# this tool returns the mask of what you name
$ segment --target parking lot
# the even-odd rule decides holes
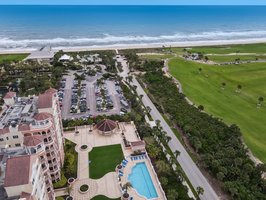
[[[64,76],[61,82],[61,87],[58,94],[61,99],[61,107],[63,119],[88,118],[94,116],[100,115],[104,115],[125,114],[128,110],[128,105],[126,100],[123,94],[118,82],[111,80],[106,80],[98,81],[102,78],[102,73],[98,73],[94,76],[86,76],[86,80],[79,81],[75,79],[74,71],[70,71],[69,74]]]

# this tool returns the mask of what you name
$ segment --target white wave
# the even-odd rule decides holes
[[[0,37],[0,49],[9,49],[28,48],[32,48],[39,47],[45,45],[50,45],[54,47],[58,47],[60,46],[64,47],[69,46],[91,46],[100,45],[131,44],[148,43],[146,44],[169,42],[201,41],[212,40],[212,41],[217,40],[247,39],[257,39],[266,38],[266,31],[260,30],[262,31],[236,31],[228,32],[216,31],[212,32],[190,33],[179,33],[171,35],[147,36],[149,35],[138,35],[118,36],[106,34],[102,37],[84,38],[60,38],[34,39],[20,39],[22,40],[7,38],[9,37]]]

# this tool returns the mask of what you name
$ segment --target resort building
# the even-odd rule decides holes
[[[4,184],[5,190],[8,197],[18,197],[21,199],[37,199],[42,200],[51,199],[51,195],[47,192],[48,188],[48,184],[46,184],[46,179],[44,175],[44,171],[41,166],[41,162],[37,155],[23,155],[25,156],[12,157],[7,159],[6,166],[6,170]]]
[[[5,104],[5,105],[9,105],[9,106],[14,104],[16,102],[14,101],[16,96],[16,92],[8,92],[4,97],[3,99]]]
[[[29,56],[24,59],[26,60],[30,60],[42,62],[49,62],[47,63],[53,62],[54,57],[55,53],[50,46],[46,46],[44,47],[43,47],[37,50],[32,52]]]
[[[15,93],[5,95],[5,102],[8,103],[4,105],[3,110],[0,114],[0,165],[1,171],[0,182],[4,187],[8,196],[19,196],[23,194],[28,193],[37,199],[54,199],[54,193],[52,183],[53,182],[59,181],[61,176],[60,171],[64,161],[63,136],[63,132],[60,108],[56,89],[49,89],[37,97],[17,97]],[[28,174],[28,178],[24,177],[22,181],[17,177],[16,173],[12,173],[12,169],[17,169],[12,165],[16,165],[16,163],[21,166],[20,173],[24,175]],[[31,178],[36,176],[40,173],[42,178],[34,178],[34,182]],[[36,190],[35,184],[42,187]],[[14,183],[8,181],[11,180],[18,180]],[[43,198],[38,198],[40,194]],[[21,162],[25,164],[18,164]],[[21,189],[14,189],[17,187]]]

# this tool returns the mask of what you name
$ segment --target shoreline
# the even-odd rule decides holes
[[[71,52],[88,51],[109,50],[114,50],[137,49],[162,48],[163,46],[168,47],[177,47],[181,48],[188,47],[200,47],[213,46],[234,45],[255,44],[266,43],[266,39],[251,39],[245,40],[247,39],[239,40],[227,40],[205,41],[193,41],[166,43],[154,43],[126,44],[111,45],[95,46],[86,46],[82,47],[78,46],[62,47],[52,47],[52,49],[56,52],[62,50],[65,52]],[[0,54],[17,54],[30,53],[38,49],[34,48],[26,48],[24,49],[12,49],[0,50]]]

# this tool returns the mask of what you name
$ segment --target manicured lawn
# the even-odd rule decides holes
[[[242,61],[255,61],[257,57],[258,60],[266,60],[266,56],[247,55],[232,55],[228,56],[227,54],[226,56],[220,55],[222,56],[218,55],[219,56],[215,55],[211,55],[213,56],[208,56],[209,60],[217,62],[233,62],[237,59],[240,59]]]
[[[149,54],[145,55],[141,55],[140,58],[152,60],[159,60],[164,59],[171,58],[174,56],[170,54],[159,55],[151,54],[147,55]]]
[[[204,54],[227,54],[239,52],[240,53],[255,53],[262,54],[266,53],[266,44],[244,44],[242,45],[230,45],[216,46],[202,47],[198,47],[188,48],[188,50],[194,53],[200,52]],[[171,52],[172,51],[180,55],[181,53],[181,56],[184,52],[183,51],[184,48],[171,48]],[[170,48],[165,48],[168,50],[170,50]]]
[[[266,44],[245,44],[241,45],[226,45],[222,46],[204,47],[195,47],[190,50],[192,52],[201,52],[205,54],[226,54],[239,52],[240,53],[266,53]]]
[[[258,97],[263,96],[266,100],[266,86],[265,82],[266,78],[266,67],[265,63],[256,63],[236,65],[218,66],[213,66],[186,61],[180,58],[174,58],[169,63],[169,69],[173,76],[177,78],[182,84],[184,92],[195,104],[204,106],[206,112],[223,119],[227,124],[237,124],[241,129],[245,142],[255,155],[264,162],[266,162],[266,128],[265,124],[266,118],[266,101],[261,108],[257,108]],[[242,89],[240,93],[236,93],[236,89],[238,84],[242,85]],[[223,82],[227,83],[225,89],[221,89],[221,83]],[[202,68],[202,72],[200,74],[198,68]]]
[[[0,65],[3,61],[7,60],[5,61],[20,61],[27,57],[29,55],[27,54],[2,54],[4,55],[0,55]]]
[[[112,199],[111,199],[105,196],[100,195],[98,196],[97,196],[91,199],[92,200],[119,200],[122,198]]]
[[[109,172],[115,171],[115,167],[123,160],[124,156],[121,147],[121,145],[109,145],[111,146],[97,147],[93,148],[93,149],[89,154],[89,159],[91,162],[89,166],[89,170],[90,178],[97,179],[101,178],[103,176]]]

